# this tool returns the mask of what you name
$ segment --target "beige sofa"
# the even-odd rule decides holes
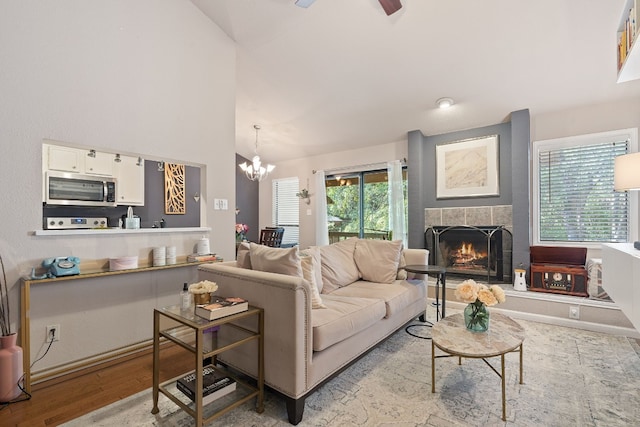
[[[200,265],[198,278],[216,282],[219,288],[216,294],[246,298],[250,304],[264,309],[264,332],[265,384],[286,397],[289,422],[294,425],[300,422],[303,415],[305,398],[321,385],[412,319],[426,314],[426,284],[422,277],[407,277],[401,265],[428,264],[428,251],[421,249],[403,249],[400,242],[349,239],[332,245],[312,248],[301,258],[297,248],[283,249],[268,248],[253,244],[239,249],[237,261]],[[256,345],[244,345],[220,355],[220,361],[254,377],[257,376]],[[234,334],[233,330],[223,328],[218,334]]]

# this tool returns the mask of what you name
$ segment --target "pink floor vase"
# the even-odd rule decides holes
[[[21,393],[18,383],[23,375],[23,353],[22,348],[16,345],[18,335],[14,333],[9,335],[0,337],[0,402],[8,402],[18,397]]]

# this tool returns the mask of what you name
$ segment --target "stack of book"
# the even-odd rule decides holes
[[[248,301],[238,297],[223,297],[213,295],[209,304],[197,305],[195,309],[195,314],[208,320],[212,320],[249,310],[248,309]]]
[[[203,406],[219,398],[236,390],[236,381],[229,377],[218,371],[212,365],[208,365],[203,368]],[[195,371],[181,378],[176,381],[176,387],[179,390],[193,401],[195,401],[195,386],[196,378]]]
[[[204,255],[192,254],[187,256],[187,262],[219,262],[223,261],[223,259],[219,257],[216,256],[216,254],[208,254]]]

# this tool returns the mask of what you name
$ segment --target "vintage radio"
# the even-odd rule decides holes
[[[530,250],[531,270],[531,284],[529,290],[534,291],[555,293],[585,297],[588,297],[588,274],[585,266],[586,262],[587,248],[581,248],[531,246]]]

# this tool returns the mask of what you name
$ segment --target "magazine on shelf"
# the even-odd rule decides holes
[[[236,390],[236,382],[231,378],[218,371],[211,365],[208,365],[203,368],[203,405],[205,405],[235,390]],[[195,388],[196,376],[194,371],[175,381],[178,390],[179,390],[193,401],[195,401]]]
[[[248,301],[238,297],[225,297],[212,295],[210,303],[202,305],[197,305],[195,309],[195,314],[206,319],[213,320],[248,310]]]

